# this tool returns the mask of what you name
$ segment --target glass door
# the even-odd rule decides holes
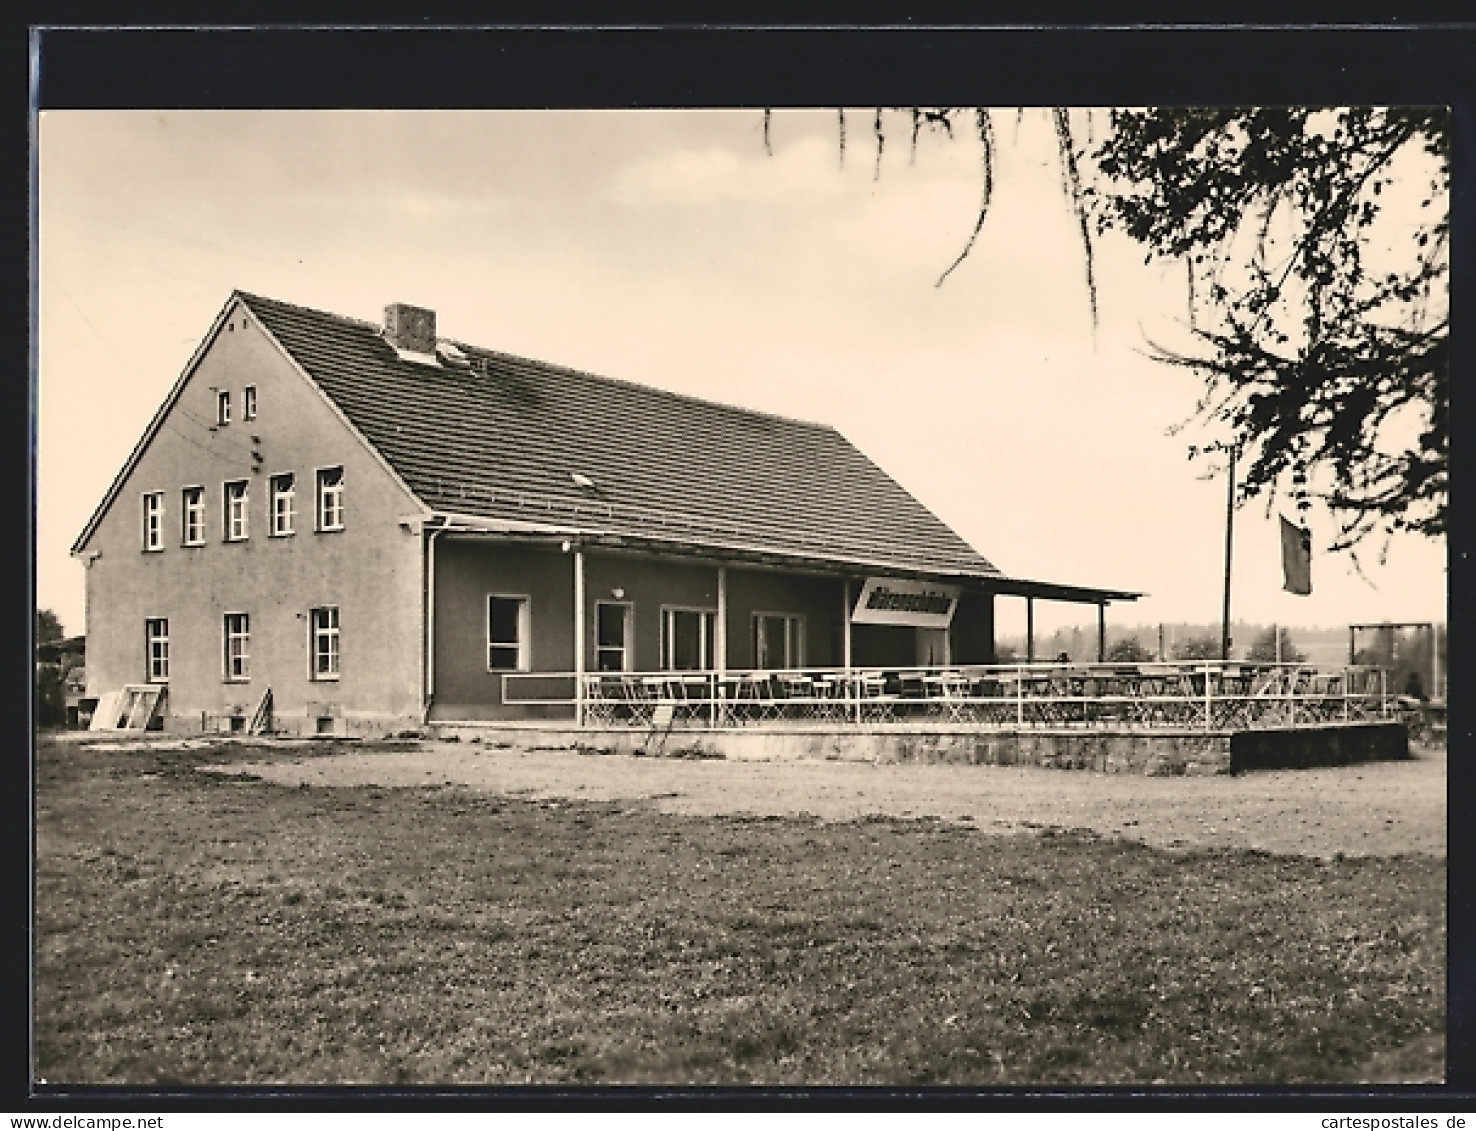
[[[665,670],[709,670],[714,656],[714,633],[715,613],[711,610],[664,608],[662,612],[661,666]]]

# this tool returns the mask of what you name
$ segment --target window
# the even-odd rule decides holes
[[[164,519],[164,496],[162,492],[143,494],[143,547],[145,551],[161,551],[164,547],[163,523]]]
[[[246,540],[248,536],[248,481],[243,480],[227,482],[224,486],[225,537],[227,541],[239,541]]]
[[[243,391],[242,416],[243,421],[255,420],[257,413],[257,391],[255,385],[246,385]]]
[[[714,611],[666,607],[662,609],[661,664],[663,670],[705,670],[711,668],[714,654]]]
[[[167,682],[169,678],[169,631],[168,620],[164,618],[150,618],[145,621],[147,676],[148,682]]]
[[[183,490],[183,539],[185,545],[203,545],[205,540],[205,508],[204,487],[190,487]]]
[[[596,602],[596,669],[600,671],[627,671],[631,668],[627,646],[631,608],[630,604],[611,602]]]
[[[295,514],[295,477],[291,472],[272,476],[270,482],[271,501],[270,516],[270,536],[285,536],[293,534]]]
[[[490,595],[488,599],[488,670],[493,671],[505,670],[528,671],[528,598]]]
[[[249,615],[244,613],[226,613],[224,620],[225,656],[225,678],[229,681],[243,681],[249,679]]]
[[[338,530],[343,528],[343,471],[341,467],[318,470],[317,475],[317,528],[321,531]]]
[[[216,395],[217,405],[217,425],[225,425],[230,424],[231,408],[229,391],[219,390]]]
[[[336,680],[339,674],[339,609],[335,607],[322,607],[311,610],[312,664],[312,678],[316,680]]]
[[[797,615],[785,614],[755,613],[754,618],[754,646],[755,664],[758,669],[793,668],[803,666],[803,619]]]

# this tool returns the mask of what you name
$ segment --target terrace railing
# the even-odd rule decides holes
[[[503,673],[503,703],[568,708],[586,726],[726,728],[789,724],[864,725],[943,723],[1002,728],[1042,727],[1185,728],[1212,730],[1290,727],[1391,718],[1395,714],[1385,670],[1377,667],[1195,662],[1134,664],[1049,664],[849,669],[823,668],[727,672],[701,671],[553,673]]]

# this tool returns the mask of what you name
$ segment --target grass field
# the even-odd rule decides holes
[[[115,752],[43,740],[37,751],[36,1073],[50,1083],[1049,1084],[1252,1084],[1438,1080],[1444,1074],[1444,860],[1435,856],[1310,858],[1231,849],[1168,850],[1066,828],[1003,837],[942,820],[713,816],[659,812],[650,802],[535,800],[446,785],[413,788],[293,786],[197,771],[199,766],[264,755],[241,747]]]

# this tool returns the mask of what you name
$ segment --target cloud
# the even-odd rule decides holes
[[[617,172],[607,192],[611,199],[629,206],[696,206],[737,202],[779,207],[808,207],[838,199],[848,191],[845,181],[838,175],[835,143],[809,138],[778,149],[771,158],[762,152],[741,157],[731,150],[715,146],[700,149],[684,148],[630,162]]]
[[[326,215],[347,219],[383,218],[396,215],[419,222],[467,222],[507,216],[512,210],[510,201],[485,190],[454,192],[416,187],[400,187],[381,185],[361,185],[348,190],[294,192],[280,201],[281,206],[294,208],[302,215],[316,218]]]

